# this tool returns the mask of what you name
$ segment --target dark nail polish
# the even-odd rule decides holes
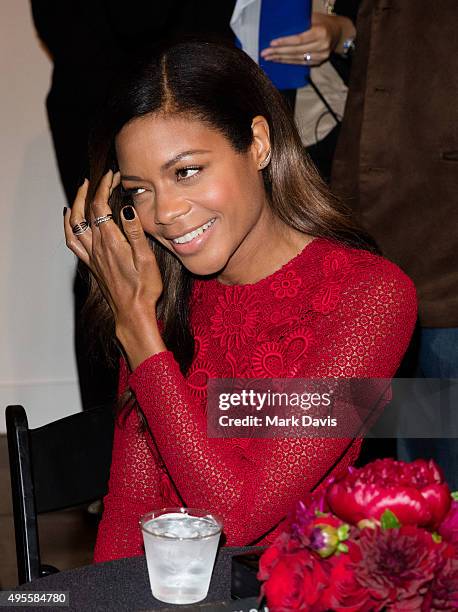
[[[135,218],[135,214],[134,210],[132,206],[127,206],[123,208],[123,215],[126,220],[132,220]]]
[[[64,207],[63,210],[63,216],[65,216],[67,209],[67,207]]]

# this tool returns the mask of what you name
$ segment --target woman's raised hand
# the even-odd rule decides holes
[[[162,279],[154,254],[144,233],[141,223],[132,206],[124,206],[120,215],[124,233],[109,216],[111,211],[108,201],[111,194],[120,182],[120,174],[109,171],[101,180],[90,208],[90,219],[85,220],[85,206],[89,183],[87,178],[78,191],[71,212],[67,210],[64,216],[64,229],[68,248],[88,266],[96,279],[103,294],[113,312],[117,337],[123,345],[132,367],[151,354],[163,349],[157,329],[156,314],[156,304],[163,290]]]
[[[297,34],[276,39],[271,42],[269,47],[261,52],[261,56],[266,60],[282,63],[316,66],[326,61],[329,57],[332,51],[341,52],[341,47],[345,38],[354,35],[355,30],[351,20],[345,17],[314,12],[312,16],[312,27],[308,30]]]

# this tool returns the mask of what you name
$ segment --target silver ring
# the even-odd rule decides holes
[[[311,53],[307,52],[305,53],[304,54],[304,60],[307,64],[308,63],[312,60],[312,56]]]
[[[74,235],[80,235],[87,231],[90,227],[90,225],[86,220],[82,220],[81,222],[76,224],[72,227],[72,231]]]
[[[112,219],[113,217],[113,215],[111,213],[106,215],[98,217],[95,218],[94,223],[97,227],[101,224],[106,222]]]

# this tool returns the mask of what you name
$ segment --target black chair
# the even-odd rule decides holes
[[[103,406],[78,413],[35,429],[29,429],[26,412],[23,407],[15,405],[6,407],[6,417],[18,572],[19,585],[59,570],[53,567],[41,565],[38,531],[37,514],[65,509],[98,500],[106,494],[111,460],[114,420],[113,409]]]

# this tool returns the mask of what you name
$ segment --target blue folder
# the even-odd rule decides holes
[[[311,6],[312,0],[262,0],[259,33],[259,52],[268,47],[272,39],[299,33],[308,30],[311,24]],[[305,86],[308,82],[310,67],[303,65],[283,64],[265,60],[259,56],[259,65],[267,74],[278,89],[294,89]]]

